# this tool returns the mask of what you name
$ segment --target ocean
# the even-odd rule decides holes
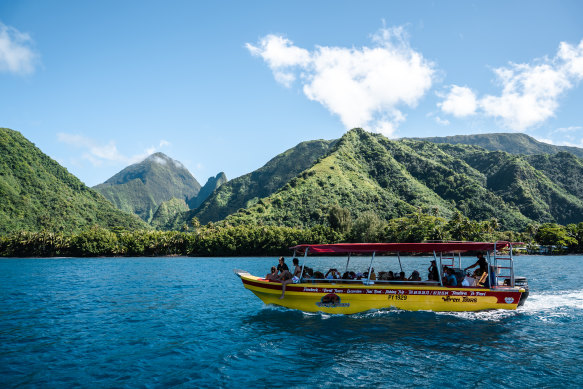
[[[176,257],[150,258],[108,258],[0,259],[0,388],[29,387],[56,388],[68,387],[142,387],[146,388],[233,387],[465,387],[476,388],[521,387],[581,387],[583,379],[583,283],[581,273],[583,256],[515,256],[516,274],[528,277],[530,295],[524,306],[515,311],[498,311],[453,313],[411,312],[394,310],[374,311],[347,316],[305,313],[265,305],[244,287],[232,269],[244,269],[258,275],[265,275],[278,258],[198,258]],[[429,258],[404,259],[403,263],[411,263],[424,277]],[[317,263],[324,268],[344,266],[344,259],[324,258]],[[354,259],[353,266],[366,268],[366,259]],[[388,259],[386,270],[396,270],[398,264]]]

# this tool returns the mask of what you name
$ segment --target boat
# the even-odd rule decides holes
[[[525,277],[515,277],[511,242],[492,242],[385,243],[302,244],[292,247],[295,256],[303,255],[301,277],[286,285],[285,294],[282,299],[282,283],[255,276],[244,270],[233,270],[241,279],[244,287],[252,292],[265,303],[307,312],[321,312],[331,314],[352,314],[372,310],[388,309],[440,311],[475,311],[505,309],[514,310],[525,302],[528,292],[528,283]],[[377,268],[382,265],[379,261],[381,254],[383,261],[387,255],[396,256],[402,269],[401,260],[417,258],[421,255],[429,256],[427,263],[435,261],[438,279],[404,280],[377,279],[374,271],[375,259],[379,262]],[[308,257],[308,254],[330,256],[347,255],[345,279],[331,279],[322,277],[322,273],[314,273],[310,276],[306,264],[309,260],[323,260],[317,257]],[[465,286],[459,282],[466,275],[461,260],[475,262],[477,253],[482,253],[488,264],[486,272],[473,285]],[[351,256],[371,255],[367,272],[360,278],[350,279],[348,270]],[[453,273],[459,286],[447,286],[444,280],[444,272]]]

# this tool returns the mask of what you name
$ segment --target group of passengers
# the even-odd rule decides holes
[[[363,280],[406,281],[422,281],[418,271],[414,270],[410,277],[406,278],[405,272],[394,273],[391,271],[384,272],[384,271],[379,272],[378,277],[373,267],[370,271],[370,279],[367,271],[363,272],[346,271],[342,276],[336,268],[330,268],[326,274],[318,271],[314,272],[311,268],[305,267],[302,275],[302,268],[300,267],[298,258],[293,258],[293,272],[290,271],[285,261],[284,257],[280,257],[278,265],[271,267],[271,272],[264,277],[268,280],[282,283],[282,292],[280,299],[284,299],[286,285],[290,283],[299,283],[302,277],[308,279],[347,280]],[[464,269],[464,272],[478,266],[471,276],[467,273],[456,274],[455,270],[452,267],[444,266],[443,271],[443,285],[450,286],[478,286],[482,284],[487,276],[487,262],[482,253],[477,254],[478,260],[472,265]],[[439,274],[436,261],[432,259],[428,272],[428,281],[439,281]]]
[[[266,279],[270,281],[282,282],[282,293],[279,299],[283,299],[285,294],[286,285],[293,282],[295,283],[299,282],[301,273],[302,271],[299,262],[298,258],[293,258],[292,262],[293,262],[294,269],[293,273],[289,271],[289,269],[285,261],[284,257],[280,257],[277,267],[273,266],[271,268],[271,273],[266,275]]]

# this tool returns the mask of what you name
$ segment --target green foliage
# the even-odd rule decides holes
[[[124,169],[103,183],[93,188],[100,192],[119,209],[130,213],[134,213],[147,222],[151,221],[160,204],[173,198],[181,199],[186,201],[197,196],[202,187],[183,165],[162,153],[154,153],[143,161],[129,166]]]
[[[119,226],[123,228],[148,228],[143,222],[133,215],[126,214],[114,208],[102,195],[86,186],[79,180],[56,162],[44,154],[18,132],[0,127],[0,235],[16,231],[36,231],[69,232],[79,231],[89,226],[98,225],[105,227]]]
[[[328,221],[332,229],[344,234],[348,233],[351,229],[352,225],[352,217],[349,210],[345,208],[343,208],[336,204],[335,204],[330,207],[328,217]]]
[[[568,229],[564,226],[559,225],[555,223],[546,223],[541,225],[537,232],[536,237],[537,242],[541,245],[546,246],[556,246],[560,249],[564,247],[573,247],[578,245],[578,240],[574,237],[569,235]]]

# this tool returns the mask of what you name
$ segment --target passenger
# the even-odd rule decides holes
[[[341,276],[337,269],[332,268],[326,273],[325,278],[328,279],[340,279],[341,277]]]
[[[457,286],[457,279],[454,273],[453,269],[448,267],[446,271],[446,277],[444,277],[444,285],[453,287]]]
[[[293,275],[289,271],[284,271],[284,275],[282,281],[282,293],[279,299],[283,299],[285,294],[286,286],[288,284],[293,282],[294,283],[299,283],[301,274],[301,267],[299,266],[299,262],[298,258],[293,258],[294,271]],[[286,275],[292,275],[291,277],[287,278]]]
[[[421,281],[421,278],[418,271],[416,270],[414,270],[411,275],[408,279],[410,281]]]
[[[470,273],[466,273],[466,275],[463,281],[462,282],[462,286],[475,286],[476,284],[476,279],[473,277],[468,274]]]
[[[387,280],[395,280],[395,277],[393,271],[389,271],[388,273]]]
[[[316,279],[323,279],[325,278],[323,273],[319,271],[315,271],[313,274],[313,277]]]
[[[279,278],[277,272],[277,268],[274,266],[272,266],[271,269],[271,273],[267,274],[264,278],[270,281],[279,281]]]
[[[430,267],[428,269],[428,280],[433,281],[439,281],[438,269],[435,260],[432,260],[431,263]]]
[[[398,280],[401,281],[405,281],[406,279],[405,272],[401,271],[399,274],[399,276]]]
[[[488,264],[482,253],[478,253],[477,256],[478,260],[472,265],[464,269],[464,271],[466,271],[473,268],[477,266],[479,266],[475,273],[477,277],[481,276],[483,273],[487,272],[487,268]]]
[[[284,257],[280,257],[279,259],[279,263],[277,267],[280,277],[284,271],[288,271],[289,273],[289,269],[288,267],[286,263],[285,265],[285,261]]]
[[[374,268],[372,268],[370,276],[370,280],[375,280],[377,279],[376,274],[374,270]]]

